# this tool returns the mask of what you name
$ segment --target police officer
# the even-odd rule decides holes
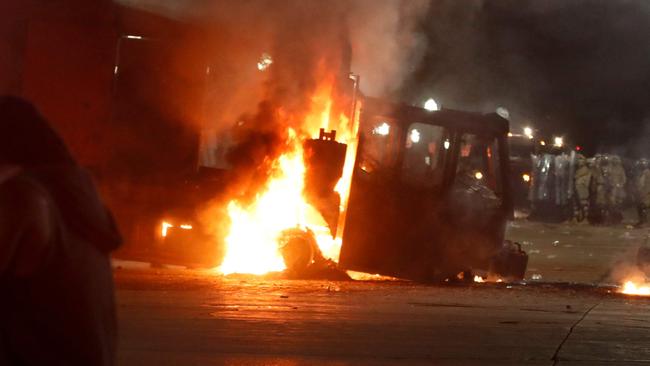
[[[574,217],[578,222],[584,221],[589,209],[589,191],[592,175],[591,169],[587,163],[587,159],[581,154],[576,154],[576,167],[574,175],[574,189],[575,193]]]
[[[622,207],[626,196],[625,187],[627,180],[625,170],[621,158],[615,154],[610,157],[610,165],[609,163],[610,171],[610,187],[608,201],[609,199],[610,221],[612,223],[620,223],[622,220]]]
[[[644,226],[647,222],[648,209],[650,208],[650,163],[647,159],[643,158],[637,161],[635,165],[635,188],[638,217],[639,217],[637,226]]]
[[[590,210],[589,219],[591,223],[600,224],[607,220],[608,212],[607,206],[608,178],[607,156],[598,154],[594,158],[594,163],[592,171],[592,176],[590,188]]]

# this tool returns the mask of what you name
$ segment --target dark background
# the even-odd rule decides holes
[[[416,13],[418,20],[416,30],[424,39],[415,58],[400,61],[406,78],[388,96],[419,105],[432,96],[444,107],[487,112],[502,106],[510,110],[513,129],[532,124],[543,136],[564,135],[567,140],[585,147],[586,153],[611,152],[633,157],[650,155],[646,141],[650,140],[650,0],[431,0],[425,14]],[[162,17],[183,18],[178,14],[191,13],[212,1],[192,2],[129,0],[88,2],[77,0],[0,1],[0,91],[21,94],[35,101],[41,110],[63,131],[70,125],[70,141],[94,141],[103,135],[79,138],[73,137],[89,130],[75,127],[108,116],[115,42],[119,34],[151,34],[149,22],[133,17],[124,9],[116,11],[115,4],[129,5]],[[314,16],[323,17],[322,7],[331,8],[333,3],[319,0],[287,1],[254,1],[230,2],[216,2],[218,10],[199,12],[209,21],[223,24],[220,35],[226,35],[231,24],[249,23],[256,25],[270,17],[267,9],[274,9],[282,24],[287,23],[285,13],[296,15],[296,4],[312,4]],[[386,9],[404,9],[415,0],[404,0],[401,6],[385,6],[400,0],[364,1],[335,3],[343,10],[331,19],[339,24],[346,23],[342,16],[358,5],[347,27],[367,27],[368,19],[381,26],[392,11],[374,14],[368,10],[382,4]],[[260,53],[255,40],[270,33],[264,29],[253,31],[229,31],[234,41],[224,45],[214,42],[222,58],[246,55],[250,60],[232,62],[236,65],[254,65],[253,57]],[[313,30],[313,21],[302,21],[304,30],[291,25],[292,34],[308,34],[318,40],[322,34]],[[387,48],[381,35],[371,49]],[[372,73],[361,68],[362,81],[370,78]],[[404,23],[413,22],[414,14],[403,16]],[[223,104],[235,105],[232,100],[222,98]],[[396,52],[412,52],[405,45]],[[154,4],[168,4],[164,10]]]
[[[433,96],[445,107],[486,111],[503,105],[510,111],[513,124],[530,124],[550,134],[566,134],[574,143],[585,146],[587,153],[614,152],[629,156],[650,155],[650,147],[646,143],[650,138],[650,2],[617,0],[544,0],[454,1],[432,1],[422,29],[428,40],[428,46],[423,60],[402,88],[401,98],[419,104],[423,95]]]

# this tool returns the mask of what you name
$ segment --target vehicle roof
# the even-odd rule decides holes
[[[443,109],[436,111],[429,111],[422,108],[401,103],[396,103],[377,98],[366,97],[363,102],[362,113],[369,113],[373,115],[397,119],[406,129],[412,123],[421,123],[439,125],[447,128],[493,135],[501,135],[506,134],[509,130],[509,121],[494,113],[486,114],[448,109]]]

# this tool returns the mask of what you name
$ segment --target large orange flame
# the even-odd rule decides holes
[[[356,117],[351,124],[349,118],[343,113],[336,120],[330,120],[333,102],[333,93],[334,77],[325,77],[311,98],[310,112],[304,117],[304,122],[300,132],[289,129],[289,143],[286,150],[273,164],[274,171],[263,192],[259,192],[253,204],[244,207],[234,200],[229,203],[228,212],[231,222],[230,230],[225,239],[226,247],[224,261],[219,269],[223,274],[238,273],[263,274],[272,271],[280,271],[286,267],[278,250],[278,237],[284,230],[296,227],[307,228],[313,231],[319,246],[324,256],[337,262],[341,244],[341,235],[331,236],[330,231],[320,213],[309,204],[303,196],[305,169],[301,136],[317,137],[320,128],[337,131],[337,141],[348,144],[343,175],[336,188],[341,197],[341,211],[346,207],[351,179],[354,157],[356,152],[358,121]]]

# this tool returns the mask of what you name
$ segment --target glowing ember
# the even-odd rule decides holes
[[[330,120],[332,107],[333,77],[329,77],[316,89],[311,101],[310,112],[303,118],[304,122],[301,131],[288,130],[289,141],[285,152],[273,162],[273,173],[264,191],[259,192],[254,202],[246,207],[234,200],[229,203],[228,212],[231,223],[230,230],[225,239],[226,253],[219,271],[224,274],[237,273],[262,274],[286,269],[283,258],[278,249],[278,238],[284,230],[296,227],[309,229],[313,231],[322,254],[327,258],[337,262],[341,246],[341,234],[333,238],[327,225],[321,214],[307,202],[303,195],[305,168],[303,154],[303,139],[316,137],[320,128],[337,131],[337,141],[347,144],[346,159],[342,176],[335,188],[341,198],[341,218],[346,213],[342,210],[346,206],[356,150],[358,122],[356,117],[351,124],[349,118],[342,114],[335,120]],[[343,225],[339,225],[339,234]]]
[[[376,274],[352,271],[347,271],[347,274],[353,279],[359,281],[400,281],[400,279],[393,277]]]
[[[626,281],[621,292],[622,293],[630,295],[646,296],[650,296],[650,286],[649,284],[643,285],[638,285],[632,281]]]

